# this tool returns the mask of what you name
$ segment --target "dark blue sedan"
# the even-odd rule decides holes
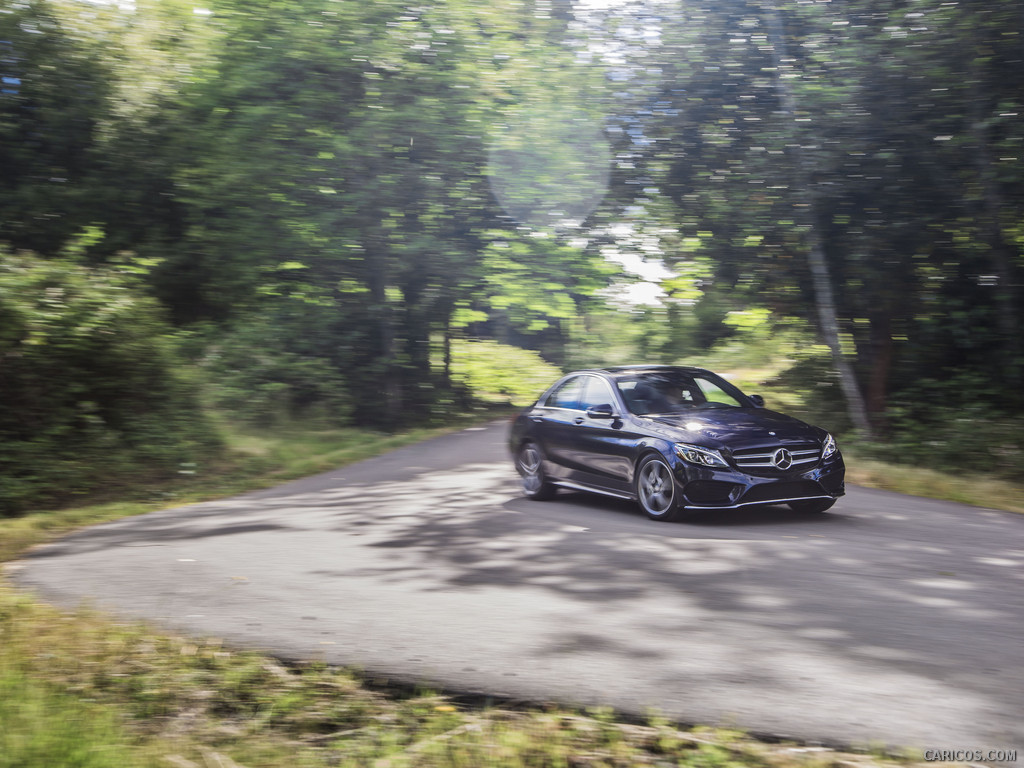
[[[514,418],[509,443],[526,496],[540,500],[551,498],[562,487],[636,500],[651,519],[672,520],[690,512],[784,503],[799,512],[824,512],[844,493],[845,466],[835,441],[827,431],[766,408],[758,395],[746,395],[718,375],[700,368],[669,366],[628,366],[574,372],[557,381],[531,406]]]

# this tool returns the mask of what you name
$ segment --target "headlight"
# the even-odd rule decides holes
[[[702,466],[706,466],[727,467],[728,465],[718,451],[711,449],[693,445],[679,443],[674,446],[676,452],[679,457],[690,463]]]
[[[822,458],[828,458],[837,452],[837,446],[835,441],[831,434],[827,434],[823,443]]]

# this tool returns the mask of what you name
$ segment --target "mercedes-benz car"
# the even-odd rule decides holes
[[[825,430],[764,407],[763,397],[745,394],[722,377],[701,368],[673,366],[626,366],[572,372],[556,382],[513,420],[508,441],[525,495],[537,501],[552,498],[559,488],[587,491],[637,501],[645,513],[654,520],[673,520],[690,513],[786,503],[797,512],[817,513],[827,510],[844,494],[845,464],[833,436]]]

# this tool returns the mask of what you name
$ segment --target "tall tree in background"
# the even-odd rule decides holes
[[[65,28],[49,2],[33,0],[6,8],[0,15],[0,242],[50,255],[57,253],[62,244],[90,221],[91,197],[96,185],[96,167],[100,158],[99,129],[111,109],[110,62],[103,59],[101,50],[75,37]]]
[[[787,30],[781,13],[774,2],[766,0],[763,11],[774,68],[773,78],[780,102],[783,121],[782,135],[792,158],[792,177],[795,188],[795,218],[804,233],[807,263],[811,275],[819,329],[831,352],[833,365],[836,369],[851,421],[863,437],[870,438],[872,431],[861,390],[852,366],[841,346],[836,304],[831,273],[824,249],[824,242],[819,221],[821,211],[814,179],[816,169],[811,153],[815,138],[811,135],[808,147],[798,128],[799,106],[788,76],[791,72]]]
[[[211,5],[187,49],[196,52],[180,87],[164,82],[152,86],[157,109],[137,109],[118,138],[118,152],[138,162],[140,171],[128,175],[106,243],[131,248],[152,267],[149,284],[181,324],[207,319],[244,323],[247,313],[319,316],[317,334],[304,333],[298,343],[344,371],[359,394],[384,397],[386,408],[363,412],[367,417],[395,419],[434,398],[434,338],[450,339],[454,313],[486,292],[488,276],[481,271],[486,231],[517,226],[493,199],[488,174],[489,145],[511,114],[526,105],[567,99],[582,87],[572,51],[558,42],[565,19],[513,1],[486,7],[459,0],[416,10],[396,1],[372,4],[284,3],[258,8],[226,0]],[[548,289],[551,293],[577,291],[570,281]],[[158,13],[158,8],[138,8],[135,14]],[[603,85],[590,75],[587,89]]]
[[[451,336],[471,330],[536,346],[567,365],[582,324],[573,320],[611,277],[600,250],[629,241],[634,252],[675,265],[669,310],[647,313],[667,320],[645,352],[667,359],[713,344],[731,331],[722,318],[751,306],[817,324],[832,351],[854,424],[881,429],[894,396],[906,403],[915,379],[998,372],[1005,402],[1021,389],[1020,311],[1024,206],[1024,89],[1019,6],[1005,0],[977,9],[937,2],[722,0],[706,4],[638,0],[604,10],[536,0],[482,4],[461,0],[411,7],[395,0],[361,5],[320,0],[259,5],[221,0],[204,9],[182,0],[139,0],[130,8],[65,0],[30,0],[1,15],[0,240],[52,256],[84,228],[96,235],[81,257],[139,271],[179,327],[211,322],[221,329],[273,322],[281,348],[330,367],[361,395],[383,397],[390,413],[421,409],[446,384]],[[607,157],[575,140],[595,126],[611,146],[613,192],[594,214]]]
[[[704,252],[713,260],[715,283],[704,294],[741,304],[760,303],[777,313],[807,315],[808,299],[819,296],[817,323],[831,347],[852,419],[863,431],[883,425],[890,392],[942,368],[981,368],[983,355],[997,362],[1003,382],[1019,380],[1019,353],[1009,335],[1019,282],[1020,125],[1017,108],[1022,81],[1021,47],[1010,21],[1020,13],[1011,3],[998,3],[981,16],[941,3],[910,8],[866,0],[834,4],[738,1],[703,7],[682,6],[664,17],[664,43],[657,54],[666,74],[664,90],[635,118],[654,141],[638,153],[654,185],[673,200],[684,235],[706,234]]]

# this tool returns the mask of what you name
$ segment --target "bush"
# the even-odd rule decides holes
[[[483,400],[500,401],[522,406],[532,403],[546,387],[553,383],[562,373],[558,368],[544,361],[537,352],[503,344],[489,340],[457,340],[452,342],[452,357],[451,376],[454,382],[464,384],[476,398]]]
[[[9,514],[34,506],[60,503],[78,495],[94,492],[105,486],[171,475],[211,452],[217,444],[201,413],[195,391],[177,372],[173,345],[154,301],[136,292],[129,278],[112,271],[0,251],[0,514]]]
[[[288,318],[249,319],[210,344],[201,362],[206,388],[213,405],[255,425],[268,426],[296,419],[319,421],[331,426],[341,426],[347,423],[352,411],[351,399],[345,381],[331,361],[317,354],[317,350],[302,348],[309,342]]]
[[[894,461],[957,471],[967,470],[994,474],[1015,481],[1024,480],[1024,417],[1008,412],[1005,396],[993,381],[978,374],[950,372],[941,378],[919,380],[914,387],[895,394],[885,414],[890,433],[885,445],[873,446],[877,453]]]

